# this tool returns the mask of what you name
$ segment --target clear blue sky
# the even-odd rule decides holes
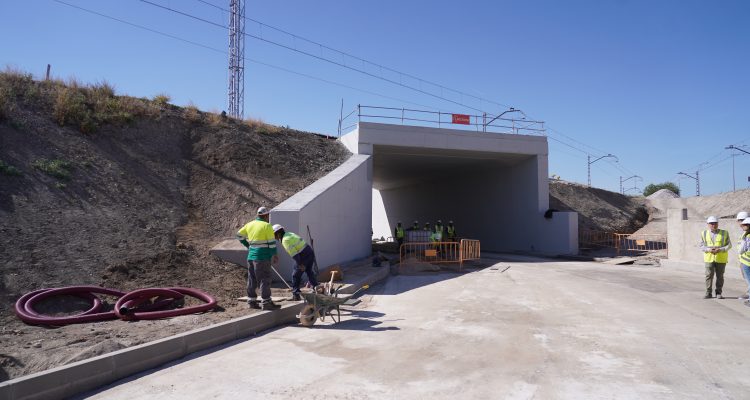
[[[592,165],[593,186],[618,191],[620,176],[640,175],[639,188],[649,183],[668,181],[679,183],[685,196],[695,195],[695,180],[678,178],[677,172],[700,173],[702,195],[733,190],[730,144],[750,146],[750,22],[750,1],[606,1],[369,1],[247,1],[246,16],[381,65],[522,110],[529,116],[546,122],[550,142],[549,172],[571,181],[586,183],[587,152],[595,158],[610,152],[618,157],[619,164],[603,159]],[[109,81],[121,95],[150,96],[167,92],[176,105],[192,103],[205,110],[226,110],[228,31],[136,0],[70,0],[66,2],[220,50],[209,50],[47,0],[0,1],[0,63],[42,76],[48,62],[57,78],[75,77],[83,82]],[[246,62],[245,116],[304,130],[336,134],[341,98],[346,112],[361,104],[427,109],[463,113],[474,111],[247,37],[247,58],[340,84],[336,85],[252,62]],[[414,86],[419,82],[357,62],[248,21],[247,32],[305,50]],[[195,0],[149,0],[226,26],[228,14]],[[750,156],[740,153],[734,158],[737,189],[749,187]],[[504,108],[444,91],[443,96],[497,114]],[[229,0],[205,0],[227,9]],[[424,85],[423,89],[439,94],[441,90]]]

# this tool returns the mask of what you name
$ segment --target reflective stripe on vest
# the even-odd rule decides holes
[[[725,230],[718,229],[714,236],[714,241],[711,240],[711,234],[709,230],[703,230],[703,236],[704,242],[707,247],[722,247],[727,245],[728,237],[728,232]],[[728,254],[726,250],[715,254],[711,253],[704,253],[704,262],[708,263],[713,262],[726,264],[728,261]]]
[[[295,234],[290,232],[286,232],[282,239],[282,245],[285,249],[289,255],[293,257],[301,252],[306,246],[306,242],[299,236]]]
[[[403,227],[397,227],[396,230],[396,237],[399,238],[404,238],[405,234]]]
[[[739,260],[741,264],[750,267],[750,250],[747,251],[739,254]],[[744,234],[741,239],[739,243],[739,247],[742,248],[742,244],[743,246],[745,239],[746,241],[747,234]]]

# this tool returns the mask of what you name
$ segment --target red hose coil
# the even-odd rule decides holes
[[[46,288],[30,292],[18,299],[15,305],[15,311],[19,319],[29,324],[55,326],[115,319],[119,317],[124,320],[139,319],[158,319],[208,311],[214,308],[217,303],[213,297],[206,293],[197,289],[180,287],[170,288],[156,288],[142,289],[127,293],[112,289],[93,286],[72,286],[59,288]],[[37,303],[43,300],[56,295],[71,295],[90,301],[91,307],[87,310],[75,315],[56,317],[40,314],[33,308]],[[162,310],[177,300],[181,299],[186,295],[199,299],[206,303],[195,306],[170,310]],[[103,302],[93,293],[115,296],[119,298],[116,303],[114,311],[100,312]],[[148,301],[155,297],[153,303]]]

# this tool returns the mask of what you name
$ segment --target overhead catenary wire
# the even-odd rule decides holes
[[[392,100],[416,105],[422,107],[445,111],[438,108],[395,97],[348,85],[338,82],[296,71],[283,67],[251,58],[245,57],[246,61],[282,71],[337,86]],[[227,51],[193,41],[171,34],[115,17],[82,7],[59,0],[52,0],[55,2],[95,15],[112,20],[140,29],[186,43],[222,54],[227,55]]]
[[[441,100],[470,109],[481,112],[485,111],[457,101],[408,85],[332,60],[254,35],[245,33],[249,37],[271,44],[363,74]],[[318,44],[326,48],[382,68],[449,91],[486,102],[507,107],[506,105],[453,89],[377,64],[337,50],[305,38],[258,21],[253,19],[253,22],[261,24],[309,42]],[[245,58],[247,61],[301,76],[380,97],[416,105],[427,108],[435,109],[439,108],[401,99],[336,82],[291,70],[279,66],[248,58]],[[196,42],[117,18],[110,16],[59,0],[53,1],[132,26],[187,43],[224,54],[228,52]],[[162,5],[146,0],[139,0],[143,3],[191,18],[224,29],[230,29],[225,25],[221,24]],[[575,139],[547,125],[547,130],[566,139],[602,153],[605,152]],[[576,145],[548,136],[548,139],[564,145],[583,154],[592,154]],[[208,2],[197,0],[203,3],[222,9]]]

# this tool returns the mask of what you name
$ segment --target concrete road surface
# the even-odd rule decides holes
[[[508,261],[499,261],[493,267],[470,273],[391,277],[386,284],[373,290],[360,308],[345,316],[340,325],[317,324],[312,329],[289,325],[146,373],[88,395],[92,399],[388,399],[750,399],[750,309],[737,299],[704,300],[702,266],[693,271],[643,266],[618,266],[581,262],[564,262],[515,257]],[[737,266],[727,266],[726,296],[738,296],[744,289]]]

